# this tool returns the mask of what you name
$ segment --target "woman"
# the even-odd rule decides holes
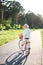
[[[30,51],[30,32],[29,25],[28,24],[24,24],[23,29],[24,27],[24,31],[22,35],[21,34],[22,43],[24,44],[25,54],[26,55],[27,55],[27,51],[26,53],[27,50],[29,55]]]

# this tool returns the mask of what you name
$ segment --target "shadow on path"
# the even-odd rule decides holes
[[[22,52],[18,51],[19,52],[16,52],[11,55],[6,59],[5,64],[6,65],[24,65],[26,62],[28,55],[24,55]]]

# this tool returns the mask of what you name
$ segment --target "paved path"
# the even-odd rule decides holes
[[[34,31],[31,36],[31,52],[25,65],[42,65],[42,48],[41,45],[42,47],[41,42],[42,44],[41,39],[41,35],[39,30],[35,31]]]
[[[31,33],[31,52],[29,56],[28,57],[27,61],[26,61],[25,65],[42,65],[42,46],[41,48],[42,44],[41,46],[42,41],[41,43],[41,37],[40,30],[37,30]],[[6,58],[12,54],[14,52],[18,51],[19,50],[18,45],[18,39],[14,41],[13,41],[2,46],[0,46],[0,52],[1,50],[0,55],[0,64],[3,63],[5,63]]]
[[[2,46],[0,46],[0,64],[4,64],[6,59],[8,58],[6,57],[8,57],[15,52],[18,51],[19,47],[18,49],[18,39],[15,40]]]

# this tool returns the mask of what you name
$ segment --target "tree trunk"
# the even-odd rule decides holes
[[[19,13],[16,13],[16,17],[15,15],[16,19],[16,24],[18,24],[18,21]]]
[[[3,21],[4,17],[4,10],[2,8],[1,13],[1,18]]]
[[[32,20],[32,28],[33,26],[33,18]]]

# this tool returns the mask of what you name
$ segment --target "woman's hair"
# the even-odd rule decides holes
[[[24,24],[23,28],[24,27],[25,28],[29,28],[29,25],[28,24]]]

